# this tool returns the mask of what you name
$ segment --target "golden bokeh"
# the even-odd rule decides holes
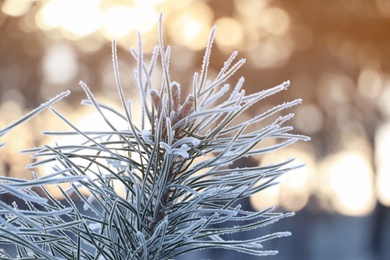
[[[3,63],[0,68],[2,86],[0,94],[0,127],[5,126],[41,102],[66,89],[71,89],[77,97],[82,94],[77,81],[83,80],[102,97],[116,101],[116,93],[110,61],[110,46],[112,39],[117,39],[120,55],[120,69],[127,96],[132,98],[135,108],[140,105],[132,76],[135,63],[128,51],[131,46],[138,46],[137,31],[142,35],[143,50],[148,58],[157,42],[157,28],[159,13],[164,12],[164,44],[172,46],[172,58],[170,66],[174,80],[181,81],[184,91],[189,91],[194,70],[199,72],[203,53],[211,28],[216,25],[217,31],[209,74],[214,76],[233,50],[238,50],[247,63],[243,71],[248,92],[254,92],[275,85],[288,78],[292,81],[291,94],[283,93],[246,112],[243,119],[289,99],[303,97],[303,104],[291,110],[296,114],[292,122],[297,132],[313,136],[313,141],[306,144],[295,144],[288,149],[258,158],[261,164],[278,161],[282,158],[297,157],[297,163],[307,162],[307,167],[300,168],[280,178],[281,184],[250,198],[256,210],[273,204],[295,212],[304,209],[313,197],[323,210],[347,215],[362,216],[372,212],[377,201],[385,205],[390,206],[390,166],[388,162],[390,132],[389,123],[390,113],[389,30],[380,22],[390,18],[390,4],[387,0],[363,1],[340,1],[332,13],[337,19],[326,18],[326,10],[319,10],[311,15],[306,14],[307,9],[316,9],[308,1],[305,6],[294,6],[289,1],[255,0],[213,1],[133,0],[44,0],[40,1],[22,0],[6,0],[1,3],[0,27],[2,31]],[[4,139],[8,144],[2,151],[0,163],[10,165],[9,175],[14,176],[19,172],[27,174],[23,167],[31,160],[27,157],[20,159],[14,157],[20,149],[36,146],[50,140],[39,137],[40,131],[58,127],[58,120],[50,119],[53,115],[47,112],[17,129]],[[73,100],[61,107],[76,122],[94,128],[97,120],[89,114],[76,112]],[[357,25],[345,18],[346,14],[356,18]],[[263,145],[273,145],[275,141],[265,140]],[[23,57],[28,57],[30,63],[23,64]],[[374,23],[375,31],[370,27],[368,20]],[[8,54],[14,47],[18,54]],[[157,79],[162,70],[156,67]],[[323,21],[314,19],[317,14]]]

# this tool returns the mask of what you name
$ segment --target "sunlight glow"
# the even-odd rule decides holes
[[[152,6],[157,5],[165,1],[166,0],[133,0],[136,4],[143,5],[147,5]]]
[[[194,50],[198,50],[203,49],[207,41],[208,36],[211,28],[211,24],[213,17],[213,12],[207,4],[201,2],[197,2],[190,5],[185,9],[174,17],[172,21],[172,25],[175,30],[169,30],[168,32],[174,41],[178,43],[186,46]]]
[[[149,6],[143,5],[138,5],[140,6],[135,6],[132,10],[132,25],[134,29],[135,30],[139,31],[142,33],[147,32],[154,28],[157,24],[158,20],[158,12],[153,8]]]
[[[76,36],[82,36],[93,33],[101,27],[102,13],[98,6],[100,0],[86,0],[82,1],[74,0],[52,0],[42,7],[39,12],[36,19],[38,26],[43,29],[62,28],[75,35]]]
[[[344,64],[360,68],[354,78],[347,74],[324,71],[318,78],[309,75],[299,76],[292,80],[297,86],[317,86],[315,92],[300,92],[309,96],[308,102],[295,108],[293,122],[299,132],[308,135],[328,135],[323,128],[326,117],[333,117],[338,126],[345,122],[355,106],[362,110],[356,116],[357,120],[340,129],[347,132],[352,127],[363,129],[359,122],[366,114],[362,112],[367,100],[382,118],[390,118],[390,74],[381,68],[381,64],[368,59],[380,43],[369,43],[359,46],[357,40],[348,38],[344,33],[330,31],[321,39],[309,24],[302,24],[283,7],[271,0],[234,0],[227,6],[219,6],[209,1],[182,0],[178,1],[155,0],[4,0],[0,4],[0,24],[14,20],[22,33],[37,33],[39,28],[47,36],[38,39],[42,45],[44,54],[37,68],[43,82],[38,91],[41,98],[48,99],[58,93],[58,86],[71,88],[78,73],[83,73],[84,53],[91,54],[107,47],[113,38],[117,40],[118,47],[126,49],[131,46],[137,46],[137,31],[141,31],[144,52],[150,53],[157,42],[157,26],[160,9],[164,12],[164,37],[168,37],[165,45],[172,44],[173,61],[170,68],[185,79],[187,70],[201,61],[195,58],[198,50],[204,50],[212,24],[218,25],[214,43],[219,49],[216,54],[243,49],[252,70],[264,70],[285,67],[295,52],[308,50],[321,42],[326,51]],[[265,155],[261,159],[262,164],[280,162],[280,158],[297,157],[296,164],[307,161],[307,166],[290,172],[278,179],[281,183],[250,197],[253,207],[259,210],[272,205],[296,211],[305,207],[312,195],[327,210],[347,215],[360,216],[371,212],[377,198],[385,207],[390,205],[390,120],[378,127],[375,133],[375,144],[357,144],[357,140],[348,140],[354,147],[338,143],[343,148],[333,155],[334,144],[326,144],[326,151],[297,146]],[[53,122],[40,114],[34,121],[36,125],[33,131],[25,124],[9,135],[13,137],[12,146],[10,141],[4,149],[14,154],[27,146],[33,146],[41,140],[34,139],[32,132],[43,126],[52,126]],[[0,127],[23,113],[25,103],[16,99],[6,98],[6,91],[0,99]],[[117,92],[113,79],[112,64],[108,61],[95,69],[101,73],[102,96],[116,100]],[[101,129],[101,119],[94,115],[81,113],[70,117],[84,130]],[[390,18],[390,4],[385,0],[375,0],[378,15]],[[133,89],[128,89],[128,97],[132,96],[132,109],[136,110],[142,106]],[[119,66],[124,73],[132,71],[127,59],[119,60]],[[35,55],[41,50],[23,41],[25,50]],[[123,86],[134,86],[135,80],[130,76],[121,78]],[[153,82],[160,82],[162,73],[161,66],[156,66]],[[352,12],[359,5],[344,1],[342,5]],[[10,173],[21,171],[21,162],[15,161]],[[275,139],[265,139],[260,145],[276,145]],[[318,165],[315,157],[331,152]],[[211,65],[209,75],[218,73]],[[310,100],[313,93],[318,96],[318,100]],[[371,163],[374,155],[376,174]],[[244,112],[239,120],[248,120]],[[22,75],[21,71],[15,69],[14,75]],[[134,118],[136,123],[141,123],[141,118]],[[375,152],[363,151],[375,147]],[[12,66],[4,71],[13,71]],[[3,161],[12,159],[4,156]],[[63,138],[60,143],[70,140]],[[232,12],[225,12],[230,7]],[[7,29],[7,33],[15,33]]]
[[[316,171],[316,160],[312,154],[310,145],[301,145],[292,146],[266,155],[261,159],[261,165],[267,165],[278,162],[285,159],[292,158],[296,158],[288,167],[289,167],[307,164],[305,166],[289,171],[280,177],[277,181],[281,183],[278,185],[264,190],[259,193],[252,195],[250,199],[252,205],[256,210],[260,210],[270,206],[282,207],[288,210],[297,211],[301,210],[308,202],[311,194],[312,180]]]
[[[281,177],[281,186],[280,203],[285,209],[293,211],[298,211],[304,208],[308,202],[310,197],[311,189],[310,181],[314,172],[313,170],[314,164],[314,159],[311,155],[303,153],[297,150],[296,152],[300,154],[296,157],[300,158],[293,163],[296,165],[307,163],[307,165],[297,169],[291,171],[287,173]]]
[[[58,109],[66,118],[79,129],[83,131],[110,131],[112,130],[109,125],[105,123],[103,119],[99,113],[95,111],[91,113],[91,109],[83,107],[85,109],[79,109],[69,114],[63,112],[71,112],[72,110],[69,106],[62,109]],[[63,136],[47,136],[45,142],[46,143],[51,144],[55,141],[59,145],[78,145],[88,140],[84,137],[79,135],[65,135]],[[72,129],[59,119],[56,119],[55,122],[49,122],[53,125],[48,129],[51,131],[75,131]],[[51,167],[54,167],[53,163],[49,163],[40,168],[39,176],[43,176],[52,173]],[[61,198],[62,196],[56,185],[50,185],[46,188],[57,198]],[[85,167],[91,162],[80,158],[74,157],[71,161],[80,166]],[[114,120],[116,129],[127,129],[127,124],[122,120]],[[99,97],[96,97],[98,101],[116,109],[121,110],[117,106],[111,102],[108,102],[105,98]],[[123,191],[123,187],[120,183],[115,182],[116,189],[119,194],[124,195]],[[79,150],[78,154],[87,155],[95,154],[95,151],[87,150],[80,152]],[[89,169],[99,172],[102,169],[98,169],[94,163]],[[58,185],[65,189],[69,187],[68,183]],[[80,188],[81,191],[85,194],[89,194],[88,189]],[[97,178],[90,172],[86,173],[92,178]],[[111,113],[104,113],[109,116],[113,117]],[[112,141],[119,137],[114,137],[109,140]],[[102,161],[103,163],[107,163],[106,161]],[[105,172],[101,173],[105,175]]]
[[[273,206],[278,206],[279,204],[280,185],[275,185],[264,190],[249,197],[250,202],[253,208],[258,211],[264,210],[266,208]]]
[[[242,25],[236,20],[228,17],[223,17],[218,19],[215,23],[217,27],[218,32],[215,40],[216,42],[222,49],[228,51],[226,52],[230,52],[233,50],[237,49],[242,43],[244,36]]]
[[[124,6],[112,6],[106,13],[104,19],[104,23],[103,27],[104,29],[104,33],[110,38],[115,37],[113,38],[118,38],[123,37],[129,33],[133,28],[131,21],[132,13],[133,15],[131,8]]]
[[[373,191],[373,170],[367,158],[357,152],[347,150],[332,155],[328,157],[322,162],[321,173],[323,176],[323,180],[319,186],[323,193],[327,193],[331,200],[335,210],[342,214],[354,216],[359,216],[367,214],[371,212],[375,205],[375,197]]]
[[[42,72],[45,81],[51,84],[65,84],[69,82],[74,78],[77,73],[79,65],[77,61],[77,55],[72,45],[66,44],[55,44],[48,47],[46,51],[43,59],[42,68]]]
[[[382,125],[378,129],[375,136],[375,149],[376,147],[375,154],[376,158],[375,158],[377,170],[376,182],[377,194],[379,201],[386,206],[390,206],[390,162],[388,159],[390,152],[390,122],[388,121],[387,123]]]
[[[12,16],[16,17],[21,16],[27,13],[31,6],[33,1],[29,0],[4,0],[6,1],[2,4],[1,11],[6,15]]]
[[[56,29],[60,29],[64,36],[72,40],[77,40],[82,37],[93,33],[101,29],[103,36],[111,41],[112,38],[121,38],[126,36],[132,31],[138,30],[142,32],[150,31],[158,23],[158,12],[153,8],[163,0],[138,1],[134,3],[129,2],[122,5],[116,4],[100,4],[101,0],[85,0],[81,1],[75,0],[50,0],[40,9],[36,17],[36,22],[39,27],[46,30]]]

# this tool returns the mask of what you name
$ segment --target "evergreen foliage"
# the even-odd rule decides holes
[[[134,73],[142,102],[141,123],[137,126],[133,120],[135,116],[131,102],[127,100],[120,80],[115,40],[112,46],[114,73],[122,109],[120,111],[97,101],[85,83],[79,82],[88,99],[81,103],[93,107],[100,116],[102,125],[109,126],[110,130],[83,131],[52,107],[53,103],[69,94],[65,92],[30,113],[14,124],[0,131],[0,135],[4,135],[15,126],[47,108],[71,127],[73,131],[63,132],[43,132],[47,135],[62,136],[81,136],[85,141],[78,143],[48,145],[23,151],[32,154],[35,161],[27,167],[32,169],[46,164],[53,165],[50,174],[40,177],[33,171],[34,181],[0,176],[0,194],[11,193],[24,201],[23,209],[16,203],[9,205],[0,200],[0,244],[14,244],[18,259],[170,259],[194,250],[214,248],[228,249],[259,256],[277,254],[275,250],[264,250],[262,246],[263,241],[290,235],[290,232],[278,232],[240,241],[228,239],[230,234],[239,233],[262,228],[294,213],[274,213],[271,207],[255,213],[240,208],[239,201],[276,184],[275,180],[284,173],[296,167],[289,164],[292,160],[283,161],[277,164],[238,168],[230,168],[231,164],[240,158],[260,155],[274,151],[299,140],[309,140],[304,136],[291,134],[292,127],[283,124],[292,118],[292,114],[274,118],[273,122],[256,130],[251,126],[268,120],[277,113],[301,102],[296,100],[282,104],[263,112],[244,122],[237,120],[244,111],[267,97],[288,88],[289,81],[273,88],[248,95],[241,89],[244,82],[242,77],[233,88],[225,82],[246,62],[242,60],[235,61],[238,52],[233,53],[226,62],[215,79],[208,79],[208,67],[212,44],[216,30],[212,28],[200,73],[194,74],[191,94],[183,98],[180,84],[171,80],[169,70],[170,48],[164,47],[160,20],[159,45],[155,48],[148,66],[144,61],[140,39],[138,49],[130,50],[137,63]],[[64,200],[55,199],[47,189],[48,185],[55,185],[69,182],[68,190],[58,186]],[[161,82],[152,82],[152,76],[159,60],[163,73]],[[261,146],[261,142],[268,138],[281,139],[270,147]],[[0,254],[1,259],[11,259],[16,257],[1,249]],[[123,122],[127,125],[126,129],[118,128]],[[161,85],[157,90],[151,86]],[[81,201],[83,206],[78,205],[76,201]]]

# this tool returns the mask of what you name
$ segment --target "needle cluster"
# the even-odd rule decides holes
[[[14,124],[0,131],[1,135],[47,107],[73,130],[65,132],[44,132],[43,134],[57,136],[78,136],[84,138],[84,142],[48,145],[23,151],[32,154],[35,160],[29,167],[35,177],[34,181],[0,176],[0,193],[11,193],[24,201],[22,210],[16,202],[10,205],[0,201],[0,244],[15,245],[15,255],[0,249],[0,258],[41,259],[171,259],[194,250],[216,248],[234,250],[244,253],[261,256],[276,254],[276,250],[263,250],[263,241],[290,235],[289,231],[270,234],[261,234],[262,227],[294,214],[274,212],[271,207],[255,213],[241,208],[239,201],[276,184],[275,180],[284,173],[296,167],[289,164],[292,160],[283,161],[277,164],[250,167],[232,168],[232,163],[244,157],[260,156],[308,137],[291,134],[292,127],[283,125],[291,118],[292,114],[274,118],[271,124],[255,127],[285,109],[301,102],[296,100],[279,105],[261,113],[243,122],[236,120],[245,111],[268,96],[288,88],[290,82],[285,82],[278,86],[252,94],[246,95],[242,88],[244,81],[242,77],[233,88],[225,82],[245,63],[243,59],[236,61],[237,51],[231,55],[214,79],[208,78],[208,67],[215,28],[211,31],[200,73],[195,73],[189,95],[183,97],[180,84],[171,80],[169,70],[170,48],[164,47],[160,20],[159,41],[148,63],[143,60],[141,38],[137,49],[130,50],[137,63],[134,73],[140,94],[142,106],[140,110],[141,123],[136,126],[131,101],[127,100],[120,80],[115,40],[112,46],[114,73],[122,109],[117,109],[98,102],[85,83],[79,82],[88,99],[81,104],[92,106],[101,117],[101,125],[108,126],[110,130],[83,131],[50,106],[69,92],[64,93],[43,105]],[[46,188],[50,185],[56,185],[68,182],[69,188],[58,187],[62,194],[63,200],[54,198]],[[252,239],[232,240],[229,235],[255,230],[261,235]],[[51,164],[51,173],[40,178],[32,169]],[[151,76],[159,63],[163,72],[161,82],[153,82]],[[270,147],[261,146],[261,142],[269,137],[280,140]],[[126,124],[126,129],[118,128]]]

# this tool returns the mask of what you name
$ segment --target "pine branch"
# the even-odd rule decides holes
[[[77,259],[170,259],[194,250],[217,248],[260,256],[277,254],[276,250],[263,250],[262,242],[290,235],[289,231],[262,235],[256,238],[239,240],[230,239],[228,234],[248,232],[276,222],[294,214],[273,212],[272,207],[256,213],[241,209],[240,200],[277,184],[276,179],[286,172],[301,166],[291,166],[289,160],[272,165],[231,168],[232,163],[243,158],[269,153],[301,140],[308,141],[308,137],[291,134],[292,127],[284,124],[293,116],[289,114],[277,118],[270,124],[257,129],[253,126],[276,114],[300,103],[299,99],[281,104],[259,114],[244,122],[236,123],[242,114],[265,98],[289,87],[288,81],[269,89],[248,95],[242,90],[244,79],[240,79],[232,90],[226,82],[244,64],[245,60],[235,61],[236,51],[229,57],[215,79],[208,79],[208,67],[216,27],[211,30],[200,73],[194,73],[192,93],[183,98],[180,84],[171,80],[169,69],[170,47],[164,47],[162,33],[162,15],[159,30],[159,45],[155,48],[148,68],[144,60],[140,34],[138,48],[130,51],[137,63],[134,73],[142,104],[140,111],[141,125],[136,125],[133,120],[134,112],[131,101],[127,101],[120,79],[116,43],[112,43],[112,57],[115,81],[122,107],[121,111],[99,102],[84,82],[79,82],[87,97],[81,104],[92,106],[100,116],[102,125],[109,126],[109,130],[84,131],[70,121],[57,110],[50,108],[52,112],[73,130],[60,132],[46,131],[42,134],[54,136],[80,137],[85,141],[72,143],[50,145],[24,150],[23,153],[31,153],[35,161],[28,168],[51,166],[51,173],[40,178],[33,172],[34,179],[29,181],[16,178],[0,177],[0,194],[10,193],[22,200],[28,209],[19,209],[18,204],[0,203],[0,243],[15,244],[16,255],[12,256],[3,250],[0,254],[1,259],[24,258]],[[41,106],[16,122],[0,131],[3,136],[18,124],[27,120],[70,93],[65,92]],[[151,89],[156,85],[151,78],[159,59],[163,72],[159,89]],[[55,199],[46,188],[50,185],[57,185],[62,195],[62,200]],[[282,140],[269,147],[261,146],[262,141],[269,138]],[[128,128],[123,130],[118,126],[125,122]],[[60,188],[62,183],[70,184],[67,189]]]

